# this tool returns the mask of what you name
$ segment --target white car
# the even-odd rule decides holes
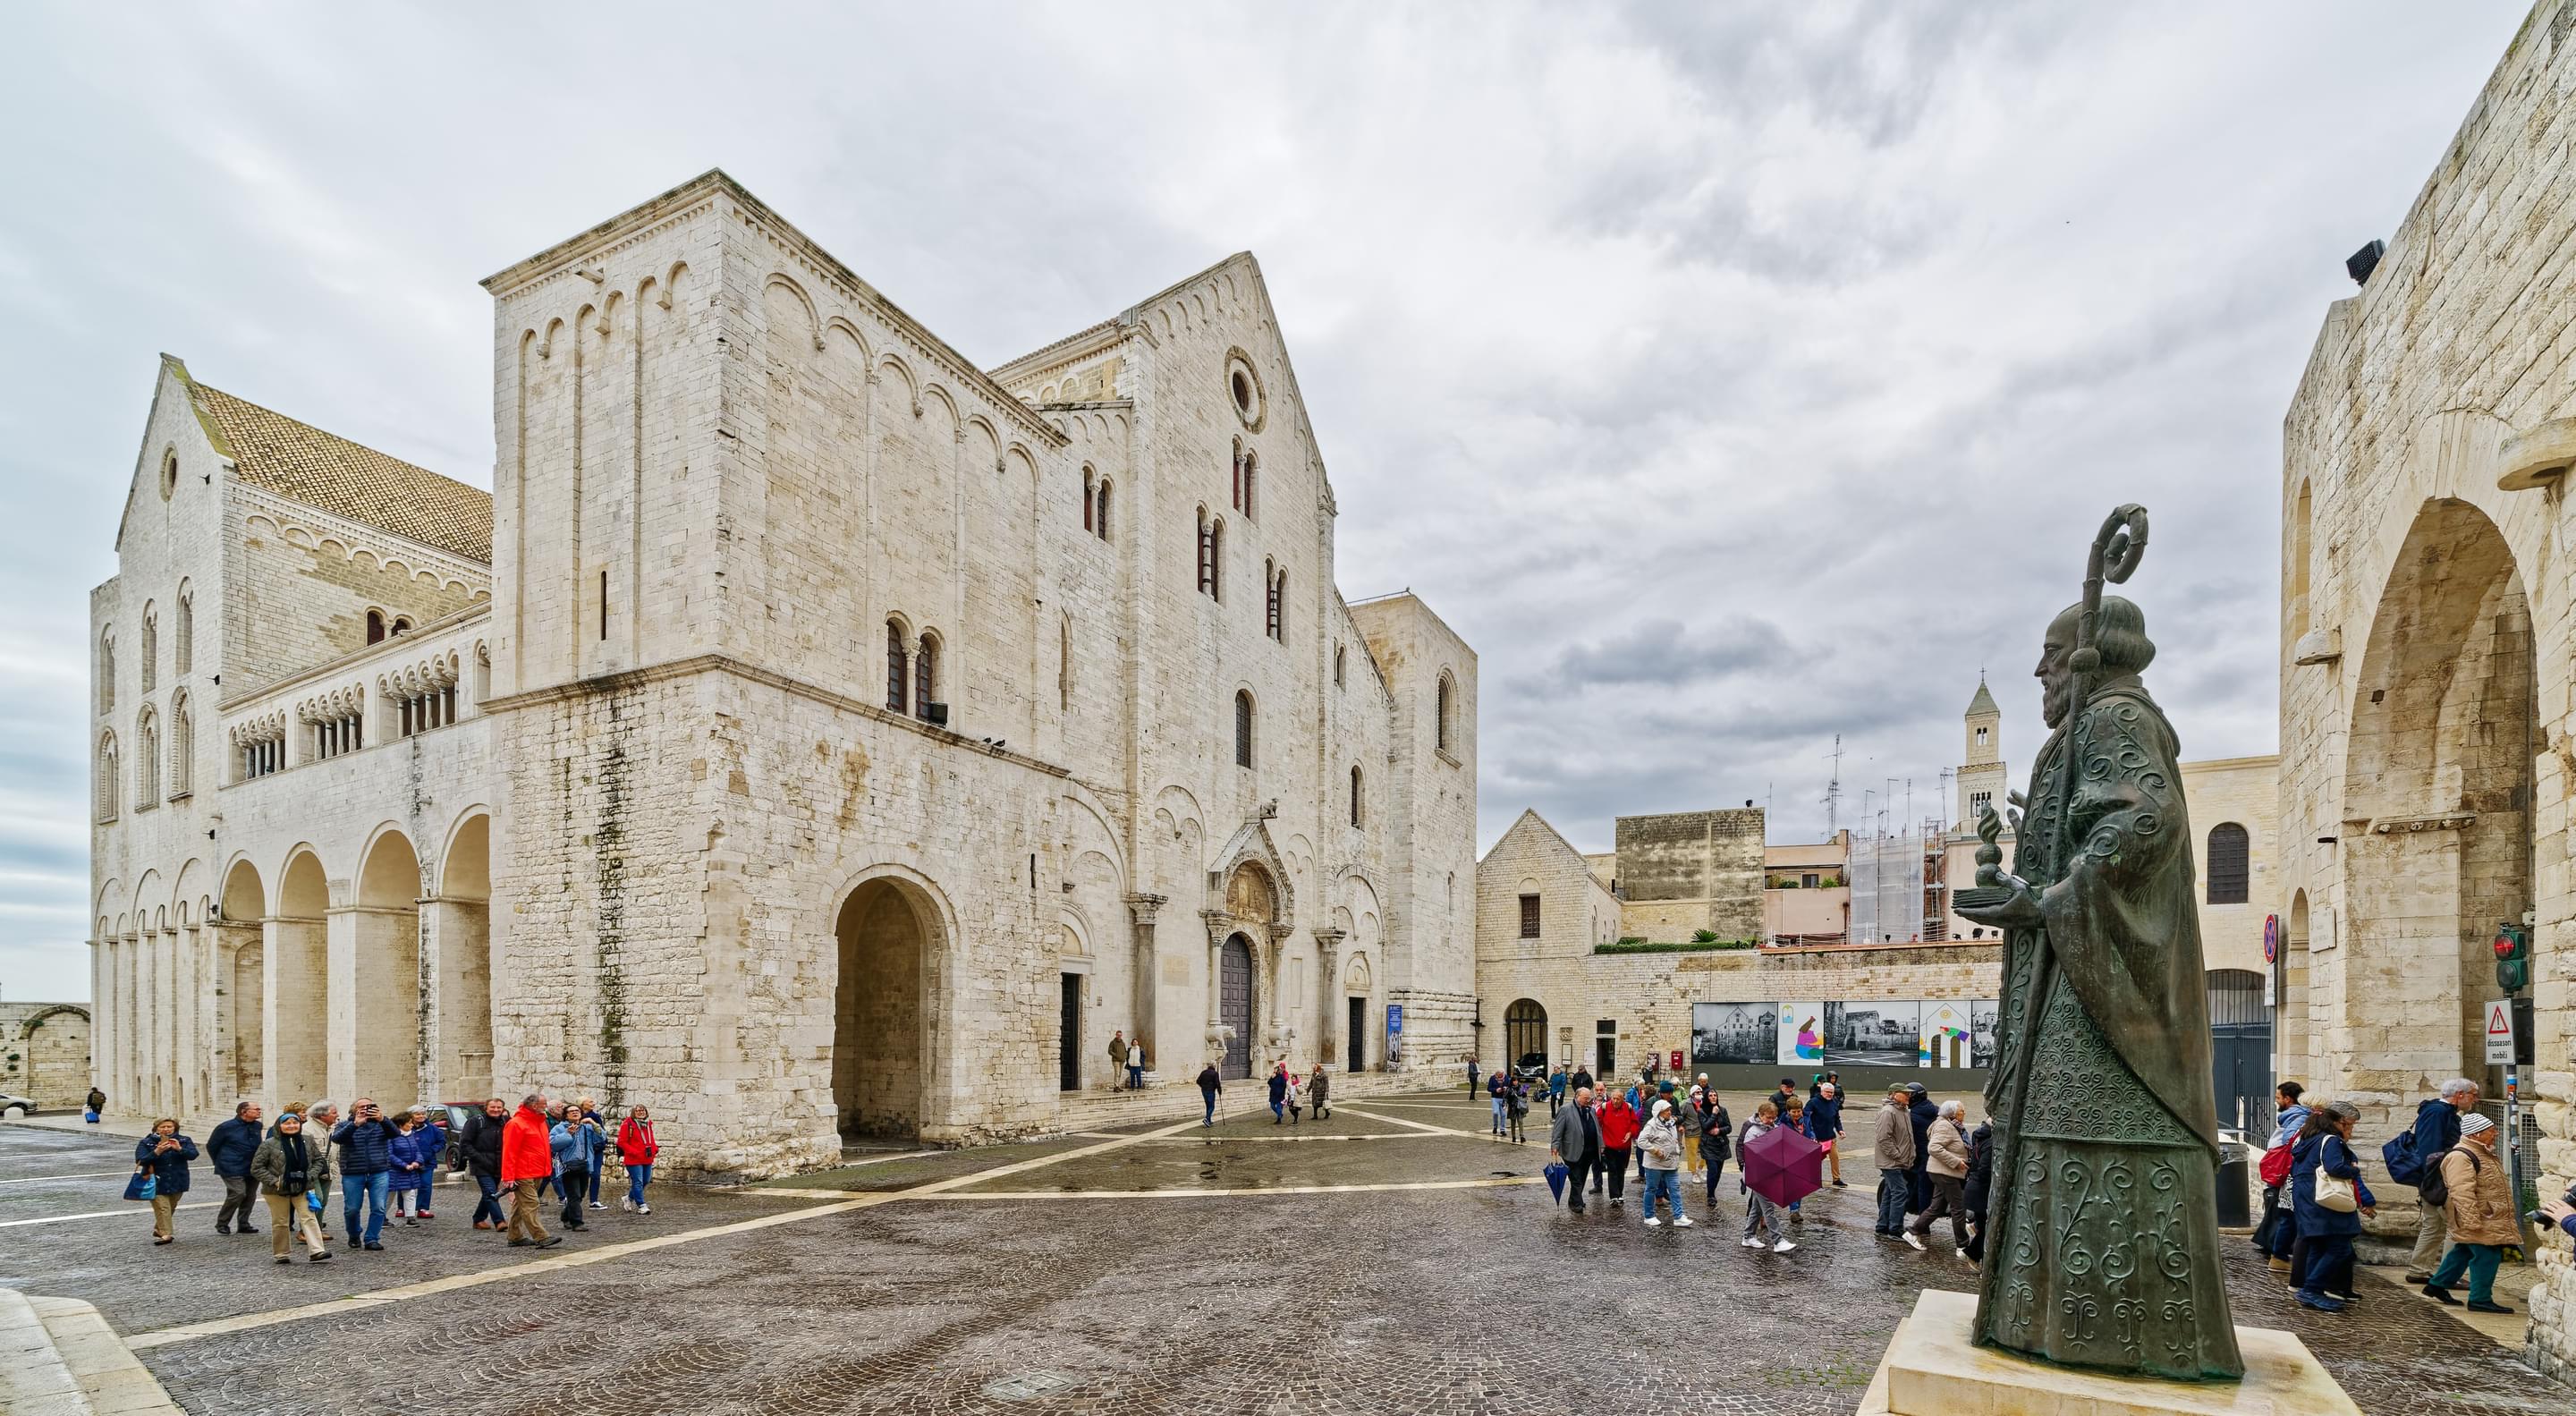
[[[15,1115],[19,1116],[32,1115],[37,1111],[37,1104],[30,1098],[12,1094],[0,1093],[0,1116]]]

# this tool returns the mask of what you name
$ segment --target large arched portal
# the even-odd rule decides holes
[[[836,924],[837,961],[832,1058],[832,1086],[837,1130],[849,1136],[907,1137],[919,1134],[924,1121],[925,1080],[929,1071],[927,962],[936,936],[935,914],[912,886],[890,878],[863,882],[842,905]]]
[[[225,880],[214,926],[215,1033],[213,1067],[218,1090],[237,1098],[264,1097],[264,1024],[266,977],[262,921],[266,914],[264,889],[256,867],[246,859],[235,863]]]
[[[1251,1074],[1251,1053],[1254,1010],[1254,964],[1250,945],[1244,934],[1230,934],[1220,950],[1219,1021],[1228,1029],[1220,1074],[1225,1079],[1248,1079]]]
[[[1544,1067],[1548,1053],[1547,1016],[1545,1008],[1535,1000],[1522,998],[1509,1005],[1505,1015],[1506,1049],[1505,1066],[1516,1067],[1527,1063]]]
[[[376,1099],[387,1111],[420,1100],[421,1003],[418,904],[421,880],[417,854],[401,831],[386,830],[372,843],[360,872],[355,905],[354,983],[356,1032],[349,1042],[353,1093]]]
[[[479,813],[467,818],[457,829],[444,853],[438,890],[432,904],[432,934],[436,950],[436,1079],[441,1098],[480,1098],[495,1094],[493,1071],[492,984],[489,915],[489,816]]]
[[[2408,1053],[2422,1057],[2423,1076],[2395,1083],[2410,1095],[2443,1077],[2481,1067],[2479,1001],[2493,992],[2491,942],[2500,921],[2520,919],[2533,905],[2533,760],[2540,747],[2530,605],[2514,556],[2492,522],[2469,503],[2436,497],[2419,509],[2380,597],[2353,697],[2340,851],[2343,867],[2343,1018],[2330,1021],[2406,1037]]]
[[[265,1030],[271,1059],[266,1072],[280,1102],[304,1101],[327,1096],[330,999],[326,921],[329,905],[327,880],[319,859],[307,849],[292,855],[282,875],[276,912],[267,918],[265,954],[270,975]]]

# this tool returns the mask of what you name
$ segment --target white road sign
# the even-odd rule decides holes
[[[2486,1063],[2511,1066],[2514,1059],[2514,1045],[2512,1011],[2510,1002],[2506,1000],[2491,1000],[2485,1007],[2485,1021]]]

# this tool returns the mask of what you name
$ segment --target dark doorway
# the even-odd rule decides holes
[[[1346,1071],[1354,1073],[1364,1070],[1366,1013],[1367,1009],[1366,998],[1352,997],[1347,1000],[1348,1006],[1347,1052]]]
[[[1252,957],[1244,936],[1237,934],[1227,938],[1221,952],[1220,1022],[1232,1029],[1220,1068],[1224,1079],[1248,1079],[1251,1074],[1250,1051],[1253,1011]]]
[[[1061,985],[1059,1053],[1059,1089],[1068,1092],[1078,1091],[1081,1085],[1080,1072],[1081,1041],[1080,1034],[1082,983],[1081,974],[1065,973],[1060,975]]]
[[[2218,1124],[2223,1128],[2240,1128],[2248,1134],[2268,1137],[2274,1118],[2270,1065],[2272,1030],[2270,1011],[2263,1002],[2263,976],[2248,970],[2224,969],[2209,971],[2206,982],[2212,1039],[2212,1073]]]
[[[1547,1017],[1544,1007],[1534,1000],[1523,998],[1509,1005],[1506,1014],[1506,1066],[1546,1065]]]
[[[1608,1036],[1596,1037],[1596,1051],[1595,1074],[1597,1079],[1605,1082],[1616,1075],[1615,1038]]]

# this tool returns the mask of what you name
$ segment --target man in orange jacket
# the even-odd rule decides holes
[[[560,1236],[548,1236],[539,1219],[538,1183],[554,1174],[554,1164],[543,1094],[534,1092],[525,1097],[503,1132],[500,1182],[513,1191],[514,1199],[508,1227],[508,1242],[511,1247],[552,1247],[563,1242]]]

